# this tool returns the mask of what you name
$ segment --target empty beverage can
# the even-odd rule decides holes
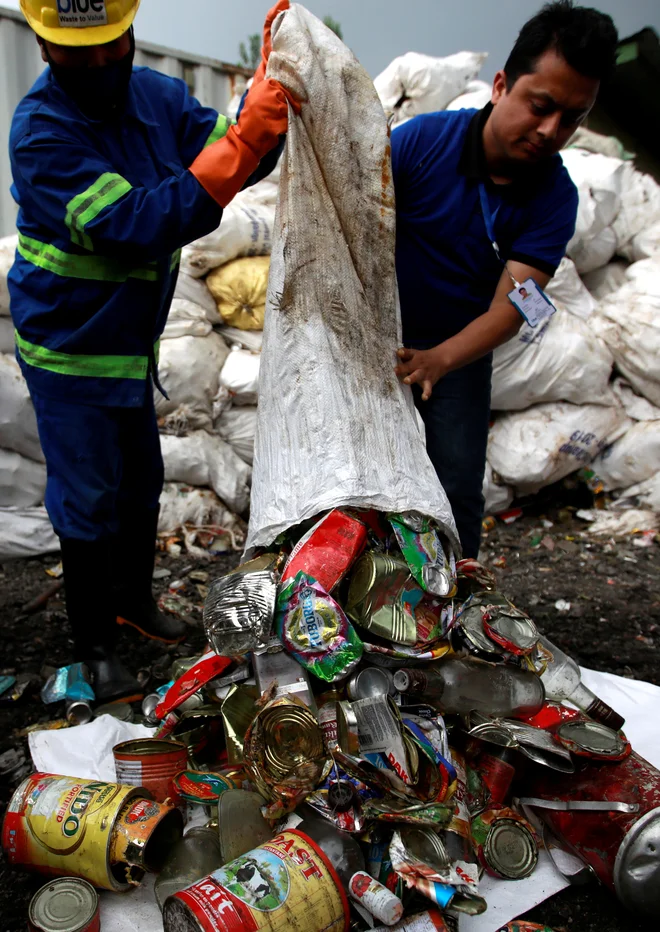
[[[64,877],[55,880],[40,889],[31,900],[28,916],[28,932],[100,932],[99,898],[94,888],[86,881],[79,878]]]

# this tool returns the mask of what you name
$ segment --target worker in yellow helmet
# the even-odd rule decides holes
[[[46,507],[62,547],[67,610],[74,636],[75,658],[89,665],[99,702],[140,698],[140,686],[115,652],[117,622],[131,625],[145,635],[172,644],[185,635],[183,623],[158,611],[151,588],[163,468],[153,401],[153,384],[158,388],[158,346],[176,284],[181,247],[218,227],[223,209],[240,189],[272,171],[288,120],[289,96],[276,81],[265,78],[272,22],[290,3],[281,0],[266,17],[262,61],[236,124],[192,99],[184,82],[132,64],[135,49],[132,25],[140,0],[21,0],[21,9],[36,34],[47,69],[19,105],[13,119],[10,144],[14,196],[18,204],[18,249],[9,284],[18,358],[32,396],[48,472]]]

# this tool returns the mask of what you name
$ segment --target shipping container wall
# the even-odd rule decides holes
[[[0,237],[14,232],[16,207],[10,192],[11,176],[8,152],[8,140],[12,115],[21,98],[26,94],[45,66],[33,33],[20,12],[0,7]],[[204,104],[224,113],[235,92],[243,92],[248,74],[244,69],[213,60],[137,41],[135,63],[153,68],[165,74],[185,80],[192,93]]]

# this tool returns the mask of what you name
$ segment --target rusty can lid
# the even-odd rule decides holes
[[[29,909],[29,921],[32,927],[39,932],[81,932],[92,922],[98,909],[98,895],[92,886],[85,880],[65,877],[53,881],[39,890],[32,899]]]
[[[624,906],[634,912],[656,920],[660,912],[660,862],[657,853],[660,848],[660,806],[649,811],[636,822],[628,832],[621,843],[615,859],[613,877],[616,893]]]
[[[618,732],[598,722],[576,720],[578,721],[566,722],[557,729],[557,735],[570,750],[574,744],[578,750],[589,752],[595,756],[602,757],[618,757],[626,750],[626,745]]]
[[[484,859],[493,872],[502,877],[513,880],[526,878],[534,871],[538,858],[538,846],[531,832],[522,822],[506,818],[499,818],[494,821],[483,846],[483,855]]]

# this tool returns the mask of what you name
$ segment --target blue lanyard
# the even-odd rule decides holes
[[[484,184],[482,181],[479,185],[479,190],[482,212],[487,234],[499,261],[501,262],[516,288],[519,284],[509,270],[506,261],[502,258],[495,235],[494,225],[501,205],[498,206],[493,213],[491,210],[488,195]]]

